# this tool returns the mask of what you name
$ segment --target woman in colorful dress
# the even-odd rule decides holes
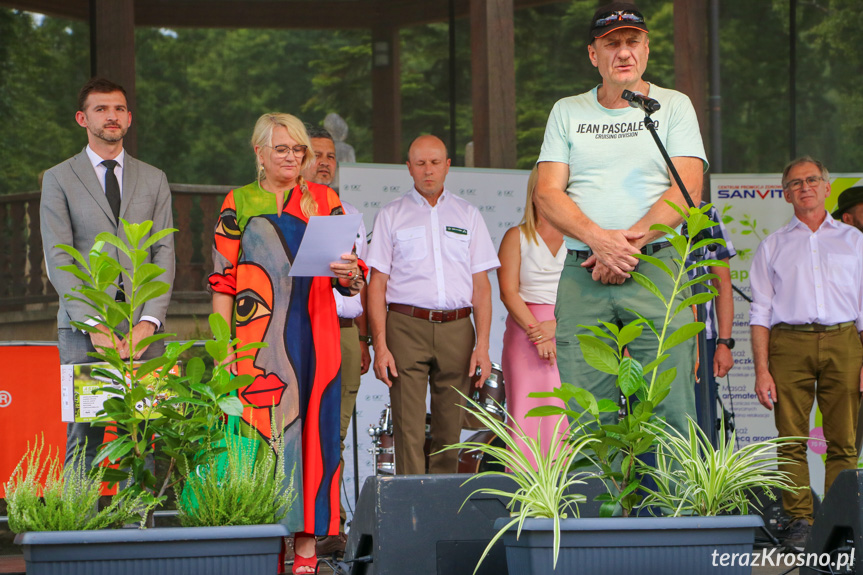
[[[502,239],[498,255],[501,263],[498,274],[501,299],[508,311],[502,351],[502,366],[505,382],[507,411],[515,423],[521,426],[528,436],[537,437],[537,433],[541,434],[543,449],[547,452],[558,417],[526,418],[526,413],[534,407],[548,404],[549,399],[535,399],[527,397],[530,392],[549,391],[561,384],[556,363],[555,322],[554,311],[558,281],[563,267],[566,254],[562,233],[551,226],[536,210],[533,201],[538,172],[535,167],[529,177],[524,217],[520,225],[509,229]],[[517,441],[532,463],[536,464],[522,442]]]
[[[265,342],[269,346],[247,352],[231,371],[256,377],[251,384],[238,390],[239,397],[246,405],[241,422],[269,440],[273,428],[284,436],[284,463],[287,476],[293,478],[298,497],[284,522],[294,535],[294,573],[313,573],[316,565],[315,535],[338,535],[339,525],[340,336],[332,287],[348,295],[358,292],[363,280],[355,254],[344,254],[343,261],[330,265],[336,277],[289,277],[289,273],[310,216],[343,214],[337,194],[329,187],[304,181],[300,172],[315,160],[303,123],[289,114],[265,114],[257,121],[251,141],[257,165],[257,181],[228,193],[216,224],[213,256],[215,272],[209,277],[214,312],[236,322],[236,335],[242,343]]]

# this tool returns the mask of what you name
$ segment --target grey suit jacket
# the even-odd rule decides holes
[[[98,234],[104,231],[113,233],[125,239],[119,224],[115,218],[85,150],[44,173],[40,210],[41,231],[47,271],[51,282],[61,297],[57,328],[70,328],[70,321],[85,321],[96,312],[84,303],[65,299],[81,281],[69,273],[58,270],[58,266],[73,264],[74,260],[55,245],[62,244],[71,245],[86,256],[93,245]],[[125,156],[120,217],[131,223],[139,223],[150,219],[154,222],[151,233],[173,227],[171,195],[166,176],[161,170],[133,158],[127,152]],[[173,235],[168,235],[150,247],[147,260],[166,270],[158,279],[173,286],[175,263]],[[153,316],[164,324],[171,293],[170,288],[167,293],[146,303],[138,309],[134,318],[136,324],[142,315]],[[131,261],[113,246],[106,244],[105,249],[108,254],[118,259],[126,270],[131,269]]]

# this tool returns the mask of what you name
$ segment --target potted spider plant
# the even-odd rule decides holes
[[[506,463],[519,489],[510,493],[513,517],[498,519],[495,524],[506,545],[509,570],[514,573],[548,573],[561,564],[563,572],[629,572],[690,575],[714,570],[714,553],[751,553],[755,529],[764,525],[760,516],[748,515],[748,495],[763,487],[789,488],[786,475],[771,468],[780,461],[773,449],[788,438],[763,441],[736,451],[734,434],[715,449],[690,419],[688,436],[672,428],[656,415],[656,408],[669,393],[675,369],[661,370],[669,349],[699,334],[705,324],[693,321],[671,332],[671,319],[694,304],[703,303],[716,295],[713,286],[705,284],[706,292],[689,296],[688,288],[716,277],[708,273],[690,281],[686,275],[691,267],[725,265],[717,260],[703,260],[689,268],[684,263],[692,250],[723,241],[709,238],[695,242],[666,226],[652,226],[665,232],[677,254],[677,271],[655,257],[636,254],[644,263],[658,267],[672,279],[672,293],[664,294],[643,274],[632,272],[632,279],[661,301],[667,310],[662,325],[655,324],[633,309],[637,319],[624,326],[603,322],[600,326],[581,326],[591,333],[577,336],[586,362],[599,371],[616,376],[617,386],[625,400],[623,406],[567,382],[550,392],[532,393],[531,397],[554,398],[557,403],[532,409],[528,416],[566,416],[569,423],[564,439],[546,453],[535,453],[537,469],[494,446],[466,442],[457,446],[481,451]],[[556,505],[544,495],[550,486],[575,488],[590,475],[606,487],[599,497],[599,518],[579,518],[575,501],[585,500],[572,492]],[[624,353],[627,345],[640,337],[655,337],[658,343],[656,358],[645,366]],[[505,441],[507,435],[519,435],[528,446],[540,445],[516,427],[494,423],[477,404],[465,407]],[[692,238],[713,224],[705,214],[709,206],[684,210],[669,202],[684,219]],[[725,569],[728,574],[750,573],[748,562]],[[670,515],[631,517],[637,510],[643,515]],[[683,293],[683,303],[674,301]]]
[[[214,572],[273,573],[286,528],[278,522],[286,515],[293,500],[293,471],[288,481],[277,433],[269,443],[258,438],[240,438],[225,430],[224,415],[241,415],[243,406],[233,392],[248,382],[249,376],[230,377],[226,360],[233,345],[240,353],[254,346],[240,346],[222,317],[213,313],[209,319],[214,338],[204,344],[215,365],[209,375],[200,357],[190,358],[182,375],[174,368],[193,343],[169,343],[162,355],[142,363],[131,360],[136,351],[171,334],[157,334],[135,342],[131,327],[124,337],[131,345],[130,359],[124,359],[110,346],[89,354],[101,365],[91,370],[100,380],[110,382],[100,391],[113,394],[104,404],[95,424],[115,426],[116,438],[102,445],[94,465],[106,460],[116,468],[97,467],[88,471],[79,452],[73,464],[62,471],[58,453],[43,460],[41,442],[28,451],[6,485],[11,529],[17,532],[16,543],[23,545],[28,574],[112,573],[119,569],[158,575]],[[100,234],[87,257],[68,246],[61,246],[77,263],[60,268],[82,280],[75,297],[92,308],[91,318],[112,333],[125,320],[132,327],[135,310],[147,301],[166,292],[170,287],[157,279],[164,270],[144,260],[146,248],[172,229],[150,234],[152,222],[133,224],[123,221],[124,239],[109,233]],[[178,495],[178,509],[183,527],[143,529],[172,487]],[[102,250],[105,244],[113,245],[133,263],[124,280],[125,303],[104,295],[117,289],[123,266]],[[108,508],[98,513],[95,502],[103,482],[121,485]],[[142,529],[106,529],[128,525],[134,518]],[[164,460],[159,477],[154,472],[152,460]],[[86,331],[90,325],[73,324]]]

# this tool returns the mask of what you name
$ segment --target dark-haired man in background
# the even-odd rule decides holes
[[[132,116],[127,106],[125,90],[119,85],[103,78],[93,78],[79,92],[76,122],[87,131],[88,144],[81,153],[47,170],[43,179],[40,212],[40,221],[47,273],[60,298],[58,317],[58,343],[61,365],[96,361],[86,353],[115,346],[106,328],[89,319],[94,312],[84,302],[66,299],[81,282],[70,273],[57,270],[61,266],[74,264],[72,257],[56,246],[65,243],[85,254],[92,248],[97,235],[104,231],[123,237],[121,218],[130,223],[154,221],[150,234],[173,227],[170,191],[165,173],[128,155],[123,148],[123,139],[131,123]],[[170,289],[166,293],[147,302],[135,312],[132,338],[137,342],[163,328],[171,293]],[[84,423],[70,423],[67,428],[66,464],[68,464],[76,447],[86,439],[85,464],[91,464],[104,437],[104,428]],[[157,265],[166,271],[157,278],[172,285],[175,269],[173,236],[169,234],[148,248],[146,261]],[[164,352],[164,343],[160,341],[136,351],[135,358],[149,359]],[[119,261],[127,272],[131,269],[131,261],[112,246],[106,245],[104,250]],[[124,359],[131,355],[130,343],[117,336],[117,350]],[[86,333],[72,326],[72,321],[89,323],[92,327]],[[123,302],[123,290],[108,294]],[[117,329],[120,334],[128,332],[128,326],[122,323]]]
[[[341,371],[341,400],[340,421],[341,453],[344,452],[346,435],[356,402],[361,376],[369,370],[371,359],[369,345],[371,341],[368,331],[365,309],[366,291],[365,285],[359,294],[348,298],[333,290],[340,326],[342,366]],[[332,186],[338,166],[334,141],[328,130],[310,126],[307,130],[315,156],[315,161],[303,175],[307,181]],[[323,537],[316,545],[316,555],[325,555],[344,552],[346,541],[344,530],[346,518],[344,509],[340,504],[340,535]],[[355,244],[358,258],[364,259],[367,247],[365,225],[361,222]],[[345,214],[360,213],[354,206],[341,199]],[[340,468],[344,474],[345,465],[342,457]]]
[[[594,90],[558,101],[551,111],[538,163],[537,206],[550,223],[564,233],[568,254],[559,284],[556,308],[558,365],[562,381],[587,389],[597,397],[617,400],[615,376],[599,373],[584,361],[576,335],[587,332],[578,325],[595,325],[598,320],[627,323],[637,318],[627,309],[636,309],[660,326],[664,320],[665,307],[629,278],[638,261],[633,255],[639,252],[659,258],[674,271],[676,254],[662,232],[649,229],[655,224],[679,227],[681,219],[665,200],[684,206],[685,202],[643,120],[644,113],[633,108],[621,97],[624,90],[641,93],[659,102],[662,108],[651,116],[658,125],[658,133],[693,200],[699,205],[706,159],[694,109],[686,95],[644,81],[649,52],[648,30],[644,17],[633,3],[615,2],[597,9],[590,23],[587,55],[603,80]],[[695,342],[693,338],[671,349],[661,369],[677,368],[670,392],[655,412],[681,431],[686,428],[686,415],[695,417],[694,386]],[[643,336],[628,345],[631,355],[644,364],[656,358],[656,339]],[[664,294],[671,292],[671,278],[654,266],[646,265],[639,268]],[[671,322],[671,332],[694,320],[691,314],[681,313]],[[688,295],[688,290],[677,297],[680,302]],[[606,414],[609,423],[615,414]]]

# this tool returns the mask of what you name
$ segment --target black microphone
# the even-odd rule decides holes
[[[624,90],[621,97],[629,102],[629,105],[634,108],[639,108],[649,115],[659,110],[661,106],[658,101],[638,92],[633,92],[628,90]]]

